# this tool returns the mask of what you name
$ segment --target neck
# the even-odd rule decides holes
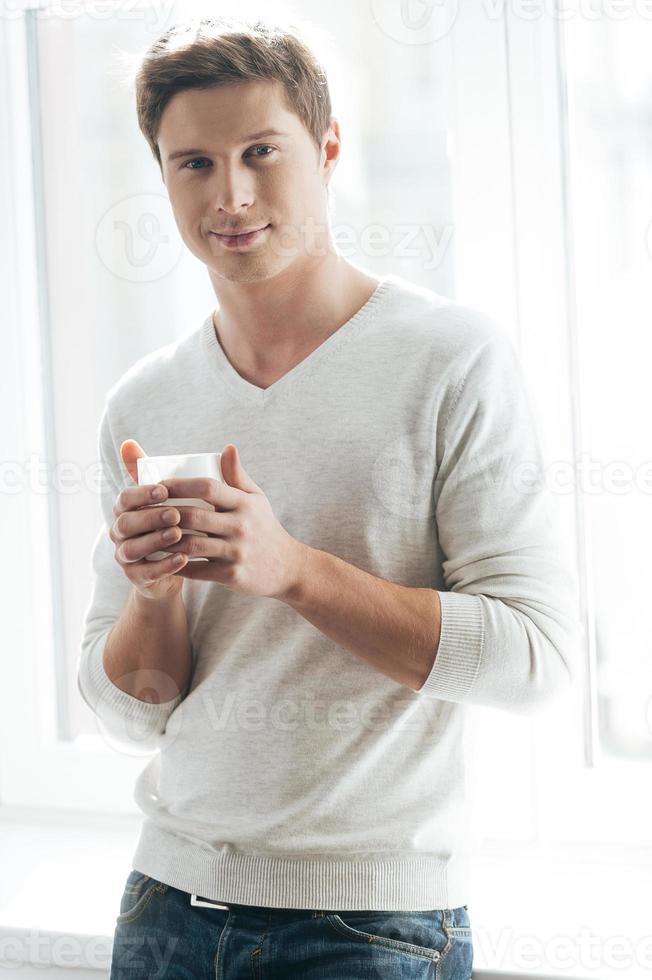
[[[270,383],[313,350],[357,312],[373,292],[378,282],[333,252],[326,258],[297,270],[293,265],[276,277],[251,283],[240,283],[222,280],[214,284],[220,305],[212,318],[218,339],[230,362],[241,375],[256,384],[255,377]]]

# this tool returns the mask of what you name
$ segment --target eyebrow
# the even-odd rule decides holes
[[[241,144],[253,140],[269,136],[278,136],[285,137],[291,135],[274,129],[266,129],[257,133],[249,134],[242,139]],[[178,150],[169,154],[167,158],[167,162],[187,156],[202,154],[206,154],[211,152],[200,148],[192,148],[188,149]]]

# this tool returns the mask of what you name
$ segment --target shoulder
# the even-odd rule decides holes
[[[202,331],[209,317],[207,317],[199,328],[195,327],[174,340],[147,353],[133,363],[108,390],[106,400],[112,416],[118,426],[121,419],[133,419],[135,411],[146,406],[151,409],[169,404],[172,393],[178,392],[180,384],[191,383],[201,361],[200,345]]]
[[[498,354],[514,351],[513,345],[506,332],[493,318],[479,308],[456,301],[427,287],[412,282],[397,274],[393,274],[388,277],[391,283],[390,302],[388,306],[387,328],[394,330],[403,348],[412,348],[422,353],[429,352],[436,357],[441,370],[449,370],[461,377],[485,348]]]

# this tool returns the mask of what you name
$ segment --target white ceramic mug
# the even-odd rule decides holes
[[[168,479],[181,478],[210,477],[224,483],[221,471],[221,453],[196,453],[190,454],[139,457],[137,461],[138,485],[154,484]],[[191,506],[214,511],[214,506],[204,500],[197,498],[167,498],[161,502],[150,506],[165,507],[180,505]],[[175,552],[157,551],[146,556],[146,560],[155,561],[160,560]],[[204,531],[180,528],[181,533],[208,536]],[[188,557],[188,561],[209,561],[204,557]]]

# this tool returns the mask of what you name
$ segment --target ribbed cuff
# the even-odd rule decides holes
[[[439,590],[441,609],[441,632],[439,645],[433,666],[425,682],[416,694],[436,697],[454,701],[464,701],[472,687],[478,670],[483,650],[484,634],[484,621],[481,597],[475,595]]]
[[[180,692],[173,700],[157,703],[153,703],[142,701],[125,692],[115,685],[108,676],[103,666],[103,653],[110,630],[98,637],[85,658],[81,661],[79,673],[80,686],[89,706],[98,714],[105,705],[112,716],[142,724],[149,730],[162,729],[167,718],[182,700],[185,692]]]

